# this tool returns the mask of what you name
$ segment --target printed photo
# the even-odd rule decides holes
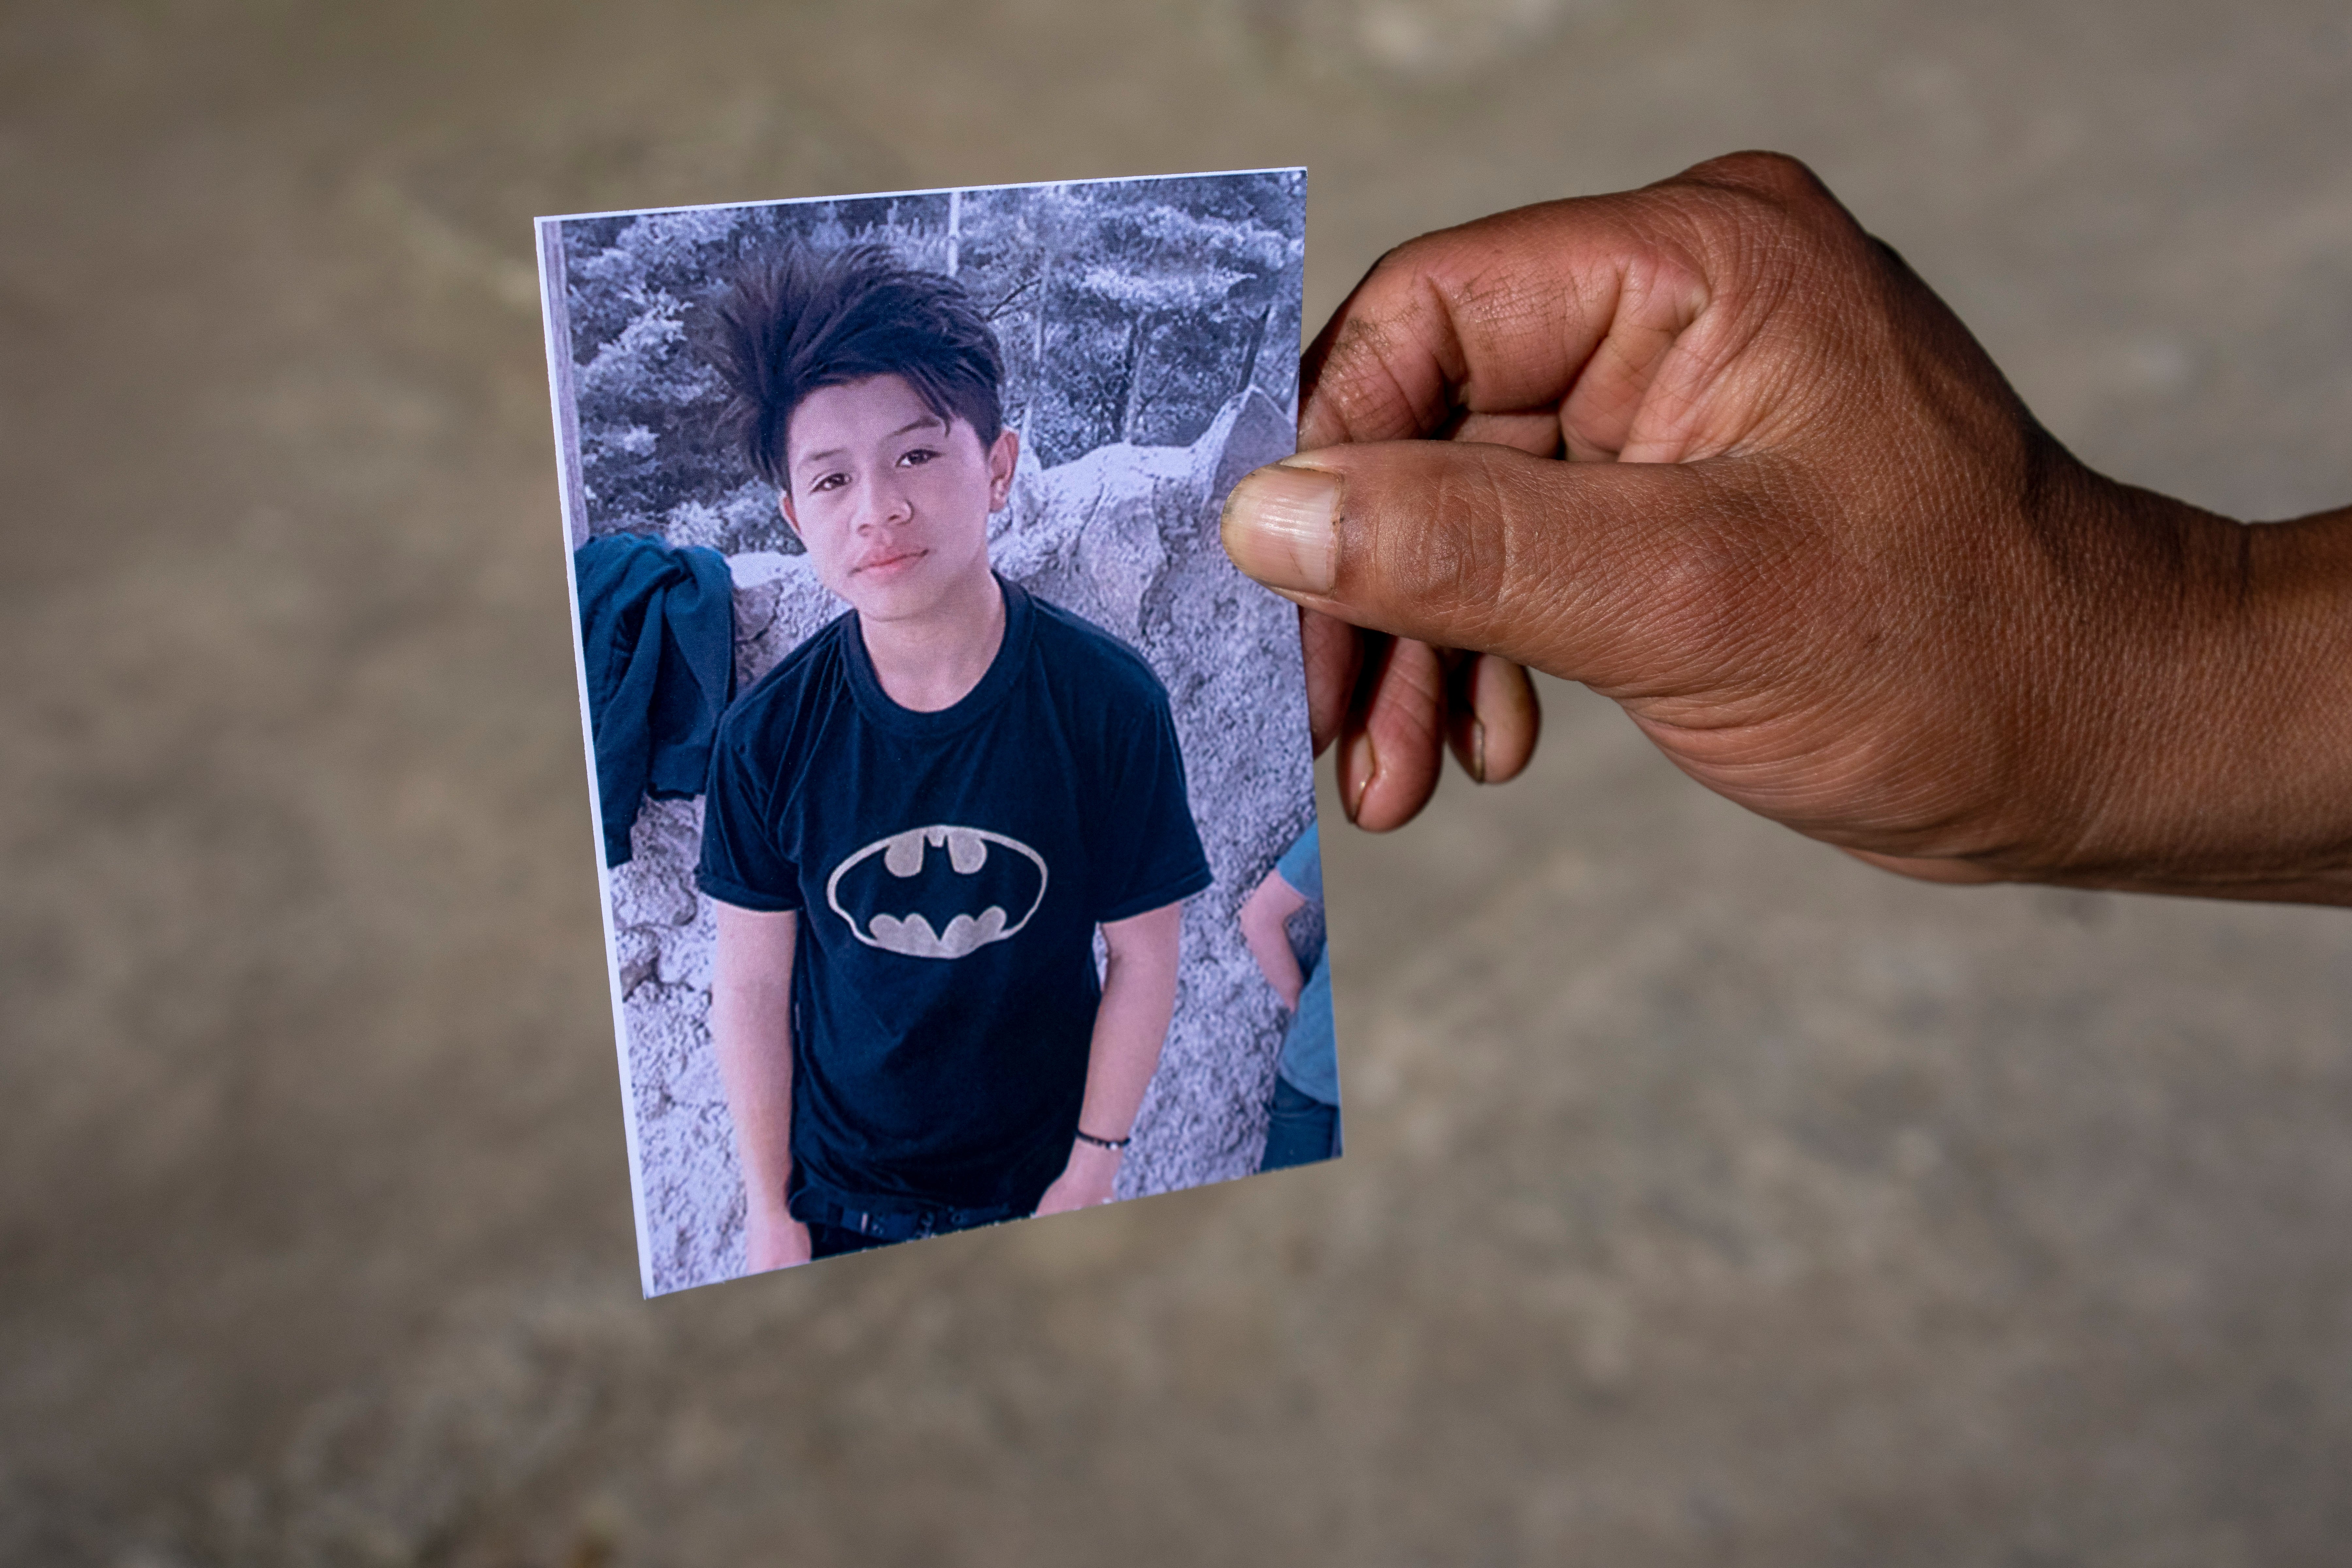
[[[644,1289],[649,1295],[912,1240],[1333,1158],[1342,1137],[1304,684],[1295,610],[1235,572],[1218,543],[1218,510],[1235,479],[1293,449],[1303,266],[1305,171],[1279,170],[653,210],[539,220],[540,258],[579,668]]]

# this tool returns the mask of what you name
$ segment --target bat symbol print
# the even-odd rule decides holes
[[[907,829],[869,844],[840,862],[825,884],[828,905],[865,945],[910,957],[954,960],[1019,932],[1041,906],[1048,876],[1045,860],[1030,847],[995,832],[948,824]]]

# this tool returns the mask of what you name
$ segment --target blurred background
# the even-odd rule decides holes
[[[1504,205],[1642,183],[1740,145],[1797,153],[1957,306],[2056,433],[2100,468],[2240,515],[2274,517],[2352,500],[2352,15],[2333,1],[1173,0],[1165,5],[311,5],[13,0],[0,6],[0,1562],[50,1564],[1370,1563],[2278,1565],[2342,1562],[2352,1502],[2352,921],[2336,911],[1898,884],[1716,802],[1651,755],[1612,709],[1558,685],[1537,769],[1493,793],[1452,780],[1426,820],[1383,841],[1335,829],[1327,848],[1350,1155],[1340,1163],[645,1303],[637,1300],[528,221],[534,214],[971,183],[1307,163],[1310,325],[1387,245]]]

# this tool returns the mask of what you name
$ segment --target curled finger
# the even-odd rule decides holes
[[[1517,775],[1532,758],[1540,728],[1540,708],[1527,669],[1498,656],[1464,653],[1454,656],[1448,676],[1446,723],[1448,742],[1458,764],[1476,783],[1499,784]]]
[[[1337,776],[1343,805],[1351,820],[1369,831],[1384,832],[1403,825],[1423,809],[1437,785],[1446,678],[1436,648],[1412,639],[1383,637],[1369,641],[1354,701],[1342,726]]]

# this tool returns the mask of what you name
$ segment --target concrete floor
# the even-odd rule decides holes
[[[526,221],[541,211],[1299,162],[1312,167],[1310,317],[1394,239],[1507,204],[1639,182],[1742,144],[1801,153],[1961,309],[2057,432],[2107,468],[2242,514],[2278,515],[2352,497],[2352,18],[2336,0],[1942,5],[1844,0],[1196,0],[1163,5],[321,6],[14,0],[0,10],[0,1562],[49,1564],[1365,1563],[2290,1566],[2343,1562],[2352,1500],[2352,923],[2341,912],[1899,885],[1739,814],[1679,779],[1605,706],[1562,689],[1535,774],[1491,795],[1458,784],[1407,834],[1328,846],[1351,1157],[1307,1171],[644,1305],[636,1300]]]

